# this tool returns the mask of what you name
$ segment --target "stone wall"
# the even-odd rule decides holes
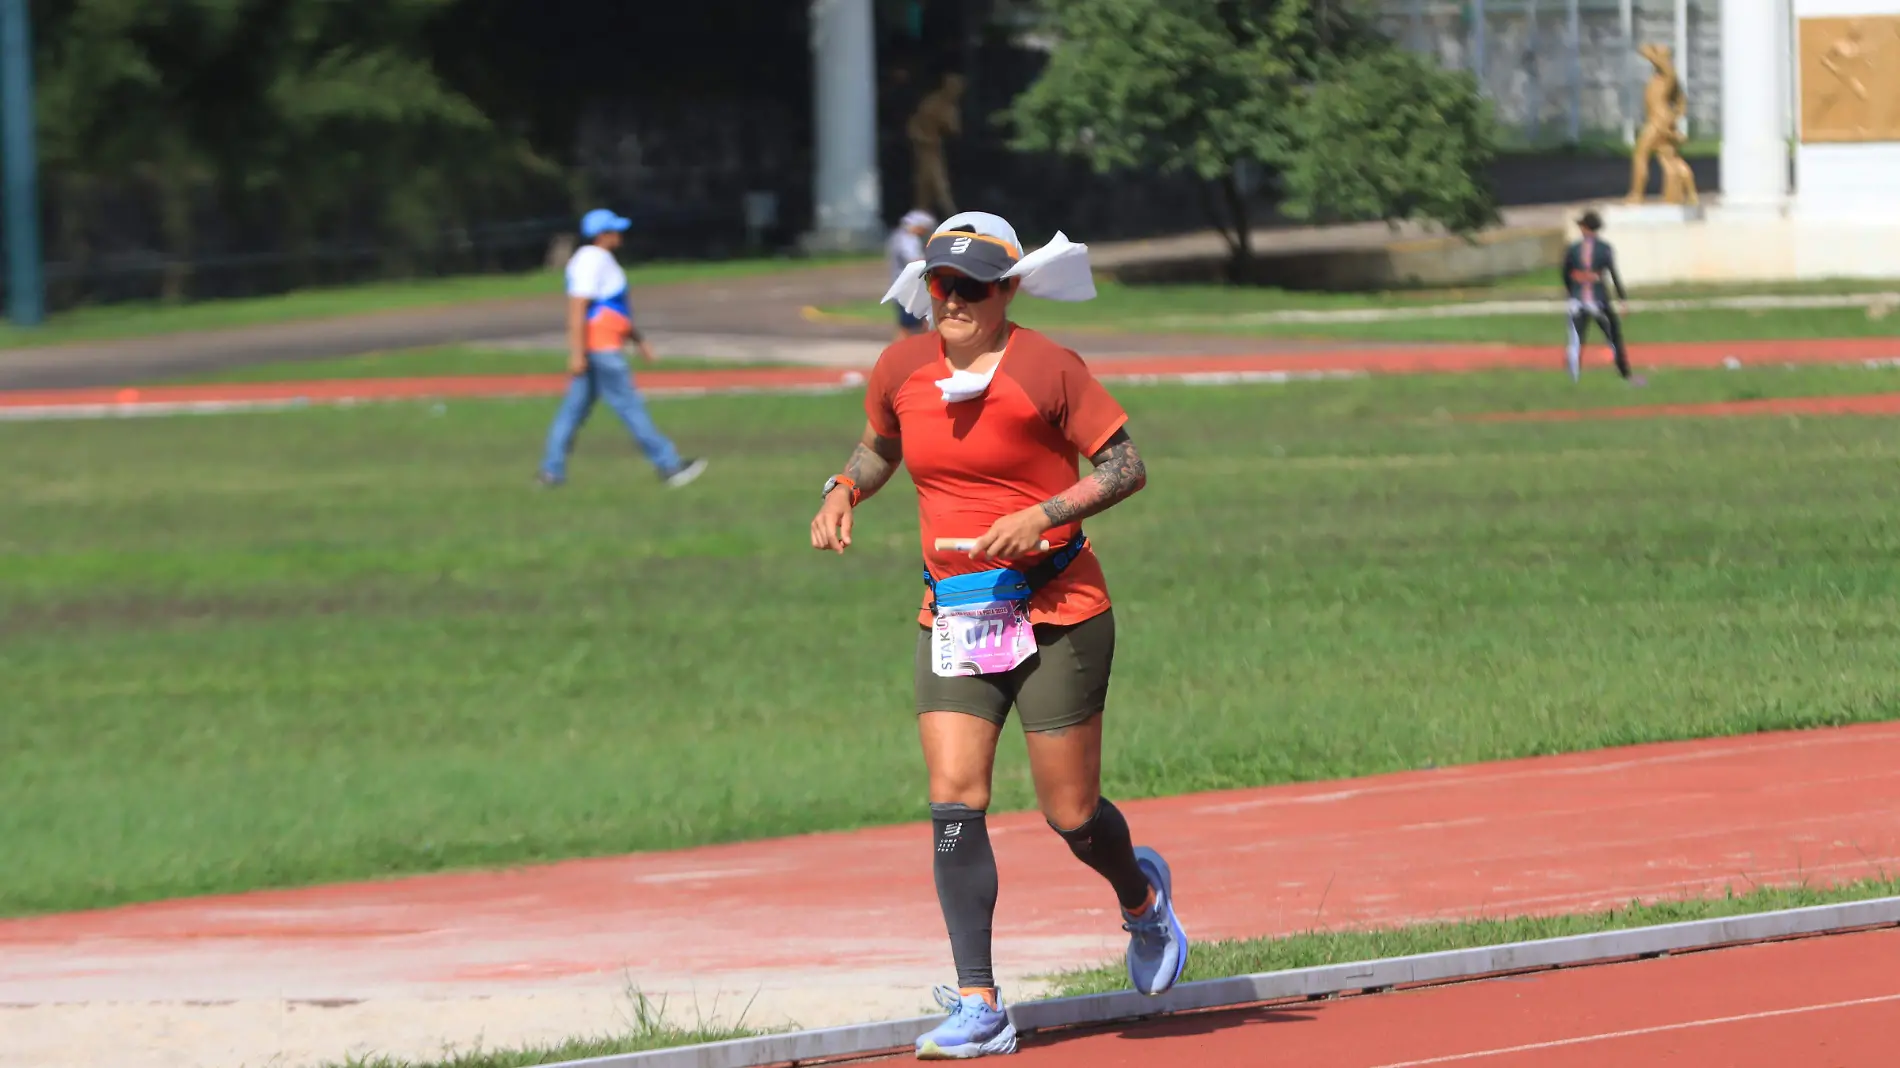
[[[1631,0],[1636,42],[1624,41],[1619,5],[1613,0],[1578,0],[1580,48],[1572,46],[1564,0],[1487,0],[1485,20],[1483,83],[1502,123],[1530,144],[1559,144],[1569,139],[1573,98],[1578,115],[1578,133],[1583,139],[1620,134],[1626,118],[1641,124],[1642,88],[1652,69],[1634,50],[1636,44],[1653,41],[1675,47],[1675,8],[1673,0]],[[1378,0],[1375,17],[1384,31],[1413,49],[1430,53],[1448,68],[1470,69],[1476,49],[1471,5],[1433,0]],[[1691,137],[1710,138],[1720,135],[1720,33],[1718,0],[1692,0],[1689,6],[1688,90]]]

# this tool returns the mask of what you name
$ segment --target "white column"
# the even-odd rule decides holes
[[[877,153],[875,46],[872,0],[810,0],[810,42],[814,88],[814,229],[806,238],[807,247],[824,250],[875,249],[882,241]]]
[[[1631,57],[1636,47],[1633,25],[1633,0],[1619,0],[1619,22],[1621,34],[1621,61],[1619,66],[1618,87],[1619,97],[1624,115],[1623,124],[1623,139],[1626,145],[1634,145],[1636,128],[1635,119],[1635,102],[1631,92]]]
[[[1786,101],[1779,72],[1786,68],[1789,38],[1786,10],[1781,0],[1722,0],[1720,13],[1722,50],[1721,105],[1721,187],[1723,208],[1753,211],[1782,209],[1788,196],[1789,152],[1784,133],[1787,124]]]
[[[1676,0],[1673,53],[1679,82],[1684,93],[1693,96],[1693,91],[1690,84],[1691,50],[1689,35],[1689,14],[1690,0]],[[1689,134],[1690,119],[1686,108],[1677,125],[1678,130],[1685,136]]]

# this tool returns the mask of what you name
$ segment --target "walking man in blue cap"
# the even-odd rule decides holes
[[[576,436],[598,399],[603,399],[625,425],[649,461],[669,486],[683,486],[697,478],[707,468],[705,459],[681,459],[671,441],[654,425],[622,351],[630,339],[648,364],[656,359],[650,345],[633,324],[625,274],[613,253],[630,221],[605,208],[589,211],[581,221],[581,233],[590,242],[577,249],[566,264],[568,371],[573,378],[548,433],[539,480],[545,486],[559,486],[566,481],[566,462]]]

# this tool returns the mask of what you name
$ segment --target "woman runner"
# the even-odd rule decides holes
[[[1095,295],[1085,248],[1061,236],[1026,257],[1010,224],[995,215],[968,211],[945,220],[887,293],[934,328],[886,348],[870,377],[866,397],[867,425],[843,472],[827,481],[810,533],[813,549],[843,553],[852,542],[853,508],[876,493],[905,462],[918,492],[926,587],[915,657],[915,705],[934,828],[934,875],[957,973],[957,987],[935,991],[949,1018],[915,1043],[919,1059],[959,1059],[1014,1052],[1017,1040],[993,975],[990,933],[999,880],[985,822],[996,745],[1012,704],[1020,715],[1041,813],[1074,854],[1109,882],[1123,912],[1130,983],[1143,994],[1160,995],[1181,978],[1189,946],[1175,913],[1170,870],[1157,851],[1133,846],[1124,816],[1099,792],[1103,719],[1116,629],[1102,569],[1080,524],[1143,488],[1146,468],[1125,428],[1126,414],[1075,353],[1009,321],[1008,308],[1019,290],[1053,299],[1086,300]],[[1093,472],[1077,481],[1078,455],[1091,459]]]

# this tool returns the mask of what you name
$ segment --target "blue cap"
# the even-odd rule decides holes
[[[604,232],[615,231],[623,231],[629,228],[631,224],[629,219],[618,215],[608,209],[601,208],[588,211],[581,220],[581,231],[585,237],[594,238]]]

